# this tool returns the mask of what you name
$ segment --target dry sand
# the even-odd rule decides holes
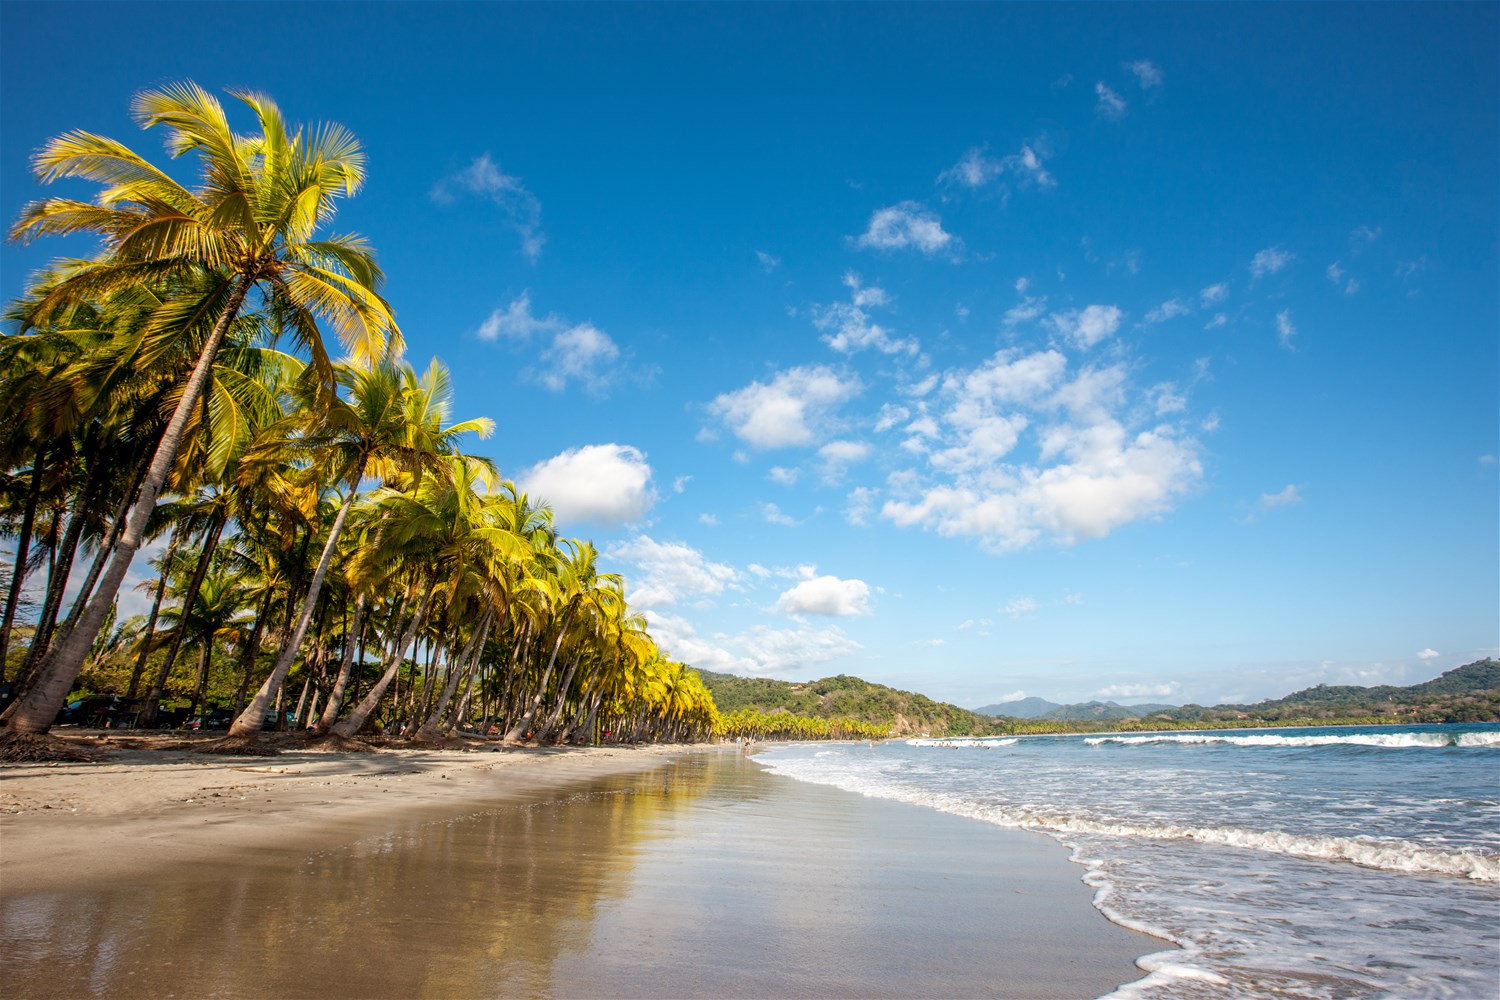
[[[7,992],[33,997],[437,998],[456,997],[1092,997],[1141,976],[1133,960],[1163,945],[1105,922],[1062,847],[1044,837],[771,775],[731,747],[288,754],[273,758],[228,759],[122,749],[101,763],[10,766],[0,775],[0,966]]]
[[[0,894],[98,884],[109,879],[136,877],[174,864],[349,841],[383,828],[397,815],[472,812],[473,800],[557,789],[599,777],[658,766],[664,759],[708,747],[539,748],[484,746],[480,749],[411,750],[389,749],[376,753],[340,753],[301,749],[270,757],[229,757],[147,748],[182,741],[150,736],[112,735],[85,739],[101,758],[94,763],[0,765]]]

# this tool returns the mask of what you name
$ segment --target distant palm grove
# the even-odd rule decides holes
[[[78,178],[100,186],[92,202],[55,197],[31,203],[9,231],[13,241],[82,234],[98,241],[95,256],[55,261],[8,310],[0,351],[0,425],[3,429],[0,531],[14,541],[15,561],[1,571],[0,682],[9,693],[0,757],[40,743],[71,696],[116,695],[100,715],[139,725],[223,721],[226,750],[253,746],[263,727],[304,727],[336,739],[379,730],[431,742],[457,730],[548,742],[699,740],[713,735],[718,713],[698,674],[664,655],[589,542],[558,536],[549,509],[500,477],[490,459],[460,452],[462,441],[491,434],[491,419],[453,420],[448,372],[438,360],[421,369],[403,360],[404,343],[373,250],[362,237],[330,233],[337,201],[359,191],[365,160],[356,138],[338,125],[291,127],[266,95],[233,91],[255,119],[256,132],[235,132],[217,98],[188,82],[138,94],[133,116],[196,170],[189,187],[119,141],[74,130],[51,140],[33,159],[41,182]],[[117,621],[117,598],[133,558],[155,542],[154,576],[139,587],[150,613]]]

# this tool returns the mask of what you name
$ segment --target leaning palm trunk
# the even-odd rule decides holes
[[[489,628],[493,612],[487,611],[481,623],[452,665],[448,682],[437,704],[427,719],[413,737],[414,741],[429,742],[439,739],[442,734],[440,723],[461,679],[472,665],[472,658],[476,658],[482,650]]]
[[[346,739],[352,738],[379,704],[387,688],[396,675],[404,659],[406,649],[418,635],[426,613],[431,594],[430,589],[423,599],[407,628],[392,648],[386,670],[376,684],[357,705],[348,717],[333,727],[331,731],[334,736]]]
[[[266,710],[283,683],[295,660],[315,608],[325,578],[345,522],[356,497],[358,484],[363,475],[365,460],[361,458],[351,480],[351,489],[335,519],[309,587],[295,629],[282,650],[274,668],[248,705],[234,721],[226,738],[248,737],[261,730]]]
[[[558,636],[546,668],[539,682],[535,693],[526,710],[504,737],[508,741],[517,740],[524,734],[534,719],[541,705],[561,647],[565,637],[568,623],[572,611],[571,606],[564,615],[560,624]]]
[[[345,648],[341,662],[340,669],[323,711],[317,722],[311,728],[316,733],[326,733],[333,725],[341,708],[352,668],[354,654],[362,628],[365,603],[364,595],[362,593],[356,600],[354,620],[351,628],[346,637]]]
[[[9,723],[13,733],[45,733],[50,727],[80,671],[112,605],[132,561],[144,538],[146,525],[175,457],[192,411],[204,389],[216,357],[229,328],[245,301],[251,282],[243,277],[237,278],[223,312],[209,336],[158,445],[134,506],[98,587],[90,599],[76,628],[49,650],[39,666],[40,675]]]
[[[23,514],[12,576],[3,615],[0,619],[0,683],[4,682],[10,635],[27,573],[27,562],[31,547],[31,540],[37,507],[39,503],[45,456],[50,443],[43,441],[34,457],[31,481]]]
[[[193,575],[183,597],[183,610],[180,621],[169,648],[148,693],[142,716],[143,724],[149,727],[155,722],[164,689],[186,637],[190,612],[196,601],[228,516],[222,514],[215,518],[212,526],[205,536],[203,548]]]

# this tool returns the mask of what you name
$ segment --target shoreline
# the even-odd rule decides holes
[[[296,749],[265,757],[220,756],[146,747],[161,737],[108,734],[96,763],[12,763],[0,767],[0,895],[93,886],[108,878],[135,878],[182,863],[215,861],[232,852],[239,859],[351,842],[407,819],[458,816],[509,798],[556,794],[569,785],[660,766],[676,756],[724,751],[712,744],[545,748],[514,746],[455,749],[381,749],[375,753]]]
[[[1078,865],[1050,838],[771,774],[734,744],[571,749],[383,750],[379,753],[287,752],[272,758],[222,758],[176,751],[115,749],[97,764],[13,764],[0,771],[0,911],[12,984],[34,996],[68,996],[101,988],[115,997],[158,996],[177,988],[235,997],[378,997],[484,995],[674,997],[978,996],[1079,998],[1106,994],[1145,975],[1136,960],[1161,950],[1158,939],[1113,924],[1096,908]],[[320,967],[318,989],[309,990],[304,970]]]

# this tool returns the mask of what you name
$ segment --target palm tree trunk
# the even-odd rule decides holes
[[[126,697],[126,701],[134,701],[137,695],[139,683],[144,670],[165,590],[170,569],[175,557],[181,531],[174,529],[163,563],[162,573],[157,585],[150,613],[140,641],[141,647],[133,670]]]
[[[123,529],[132,499],[146,470],[145,462],[140,462],[129,488],[122,496],[106,533],[100,541],[98,550],[87,575],[74,599],[73,605],[59,635],[64,638],[75,628],[99,578],[103,568],[107,563],[117,537]]]
[[[36,511],[39,503],[45,456],[51,442],[42,441],[33,460],[32,481],[28,494],[17,544],[15,563],[3,616],[0,620],[0,684],[4,683],[10,636],[27,572],[27,565]]]
[[[242,275],[236,278],[223,312],[211,332],[156,449],[127,524],[95,594],[91,597],[76,629],[49,651],[40,666],[41,677],[24,699],[9,725],[13,733],[44,733],[49,730],[75,680],[112,605],[132,561],[144,538],[146,524],[174,461],[189,418],[209,378],[210,371],[229,328],[242,307],[253,281]]]
[[[504,737],[506,741],[519,739],[534,719],[544,697],[548,682],[554,669],[558,653],[566,635],[566,630],[573,607],[569,606],[562,619],[557,639],[545,670],[530,704],[522,716]]]
[[[171,644],[149,692],[142,713],[143,724],[150,727],[155,721],[164,688],[186,636],[192,611],[227,519],[227,514],[216,515],[204,540],[204,545],[193,575],[184,594],[181,616]]]
[[[493,610],[487,611],[482,621],[452,666],[448,683],[438,703],[414,737],[418,741],[435,741],[442,735],[440,724],[443,716],[456,690],[461,677],[466,676],[483,648],[493,614]]]
[[[417,636],[431,598],[431,591],[427,590],[407,629],[401,634],[392,650],[386,670],[376,684],[359,703],[347,718],[333,727],[332,732],[336,737],[352,738],[364,724],[369,715],[376,708],[403,661],[406,648]]]
[[[88,471],[62,538],[54,551],[54,560],[49,576],[45,601],[30,647],[19,672],[28,677],[49,648],[76,552],[80,542],[89,508],[102,478],[102,462],[96,461]]]
[[[273,670],[246,708],[234,721],[226,738],[246,737],[260,731],[263,725],[265,711],[275,693],[279,690],[296,657],[305,634],[345,522],[356,497],[359,483],[363,476],[366,460],[362,455],[350,480],[350,490],[334,521],[307,592],[295,629],[282,650]]]
[[[211,658],[212,637],[208,635],[205,639],[201,654],[197,677],[187,717],[189,720],[197,714],[206,694],[206,689]]]
[[[327,732],[334,723],[341,708],[351,671],[355,650],[360,638],[363,622],[365,599],[362,593],[356,600],[354,620],[351,631],[346,635],[345,649],[337,677],[322,714],[313,727],[314,732]]]

